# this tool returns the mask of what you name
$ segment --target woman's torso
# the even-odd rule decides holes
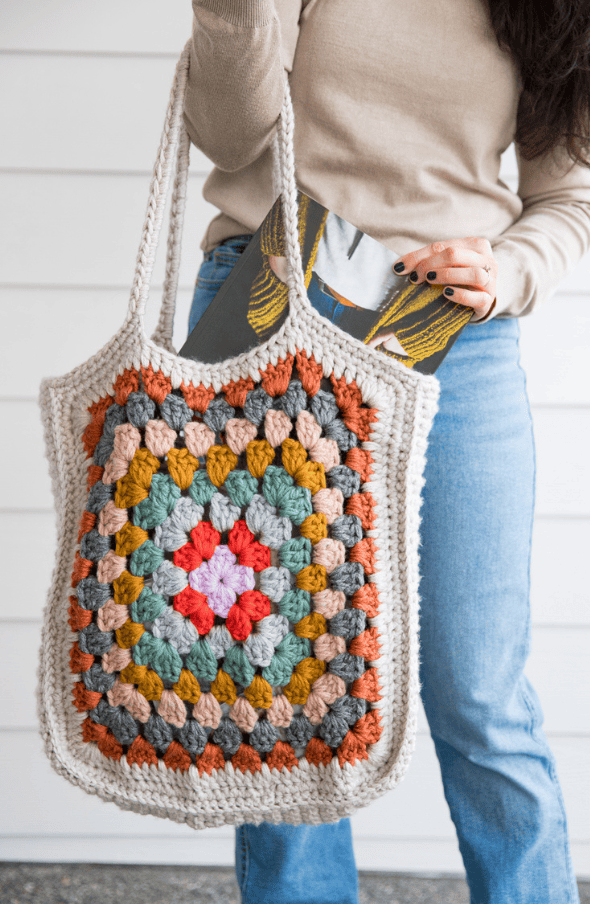
[[[474,235],[495,238],[522,214],[522,200],[499,179],[501,155],[513,140],[520,90],[519,74],[511,56],[498,47],[484,0],[418,0],[411,4],[397,4],[387,0],[308,0],[300,10],[300,0],[274,0],[281,25],[283,63],[290,72],[290,86],[295,116],[294,147],[298,188],[400,255],[432,241]],[[256,230],[274,201],[272,190],[272,160],[269,148],[252,165],[232,173],[213,168],[204,186],[204,198],[222,211],[210,225],[200,247],[209,250],[229,235]]]

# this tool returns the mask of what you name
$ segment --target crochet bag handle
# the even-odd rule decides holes
[[[126,323],[144,335],[144,318],[160,231],[167,199],[173,161],[176,156],[176,174],[171,203],[165,282],[160,316],[151,341],[174,353],[171,341],[177,291],[189,161],[190,142],[182,117],[189,65],[191,38],[185,45],[178,61],[151,183],[146,214],[137,258]],[[284,94],[283,105],[277,124],[277,130],[272,142],[274,188],[281,190],[290,301],[296,299],[305,307],[310,307],[305,286],[299,238],[297,196],[293,144],[294,116],[287,74],[284,70]]]

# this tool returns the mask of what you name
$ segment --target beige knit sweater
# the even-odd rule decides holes
[[[547,159],[523,160],[515,146],[520,173],[517,195],[499,177],[500,157],[513,141],[521,83],[513,59],[498,47],[484,0],[415,0],[411,3],[379,0],[193,0],[192,48],[184,117],[190,139],[215,164],[204,185],[203,197],[221,211],[209,225],[200,247],[207,252],[228,236],[256,231],[273,204],[271,141],[282,104],[282,67],[288,70],[295,117],[294,151],[298,187],[326,207],[402,255],[437,240],[471,236],[488,237],[498,264],[495,316],[522,316],[547,299],[590,248],[590,168],[576,165],[562,152],[557,166]]]

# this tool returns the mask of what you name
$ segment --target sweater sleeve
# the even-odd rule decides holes
[[[539,305],[552,296],[559,285],[590,248],[590,168],[574,163],[561,146],[554,156],[546,154],[529,161],[523,158],[515,144],[519,175],[518,195],[523,200],[523,210],[517,221],[490,243],[498,264],[495,306],[491,316],[504,315],[517,316],[528,315]]]
[[[285,61],[282,45],[281,22],[277,14],[273,0],[192,0],[193,20],[189,71],[183,116],[190,140],[222,171],[233,172],[247,166],[257,159],[270,144],[283,103],[283,70],[291,61]],[[297,31],[300,0],[290,0],[287,24],[290,31]]]

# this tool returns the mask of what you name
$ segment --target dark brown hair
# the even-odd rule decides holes
[[[487,0],[493,26],[500,49],[510,52],[520,71],[522,87],[517,116],[517,127],[514,140],[525,159],[530,160],[563,145],[572,161],[590,167],[590,159],[586,156],[590,151],[590,0]]]

